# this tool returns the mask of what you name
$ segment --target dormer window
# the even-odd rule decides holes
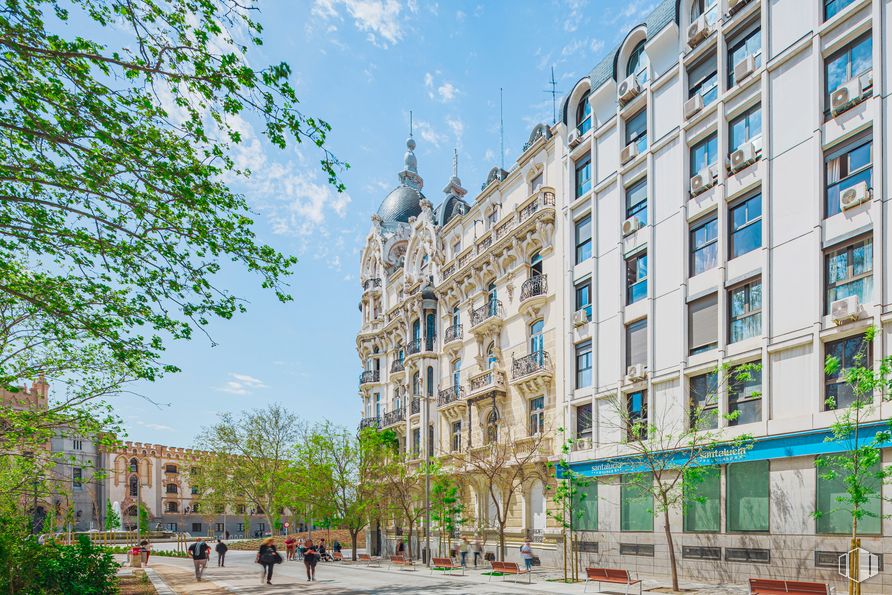
[[[580,135],[584,134],[591,129],[591,106],[589,102],[590,91],[585,91],[577,106],[576,117],[576,126]]]
[[[647,82],[647,76],[648,58],[645,52],[645,42],[641,40],[635,47],[631,53],[627,63],[626,76],[635,76],[640,84]]]

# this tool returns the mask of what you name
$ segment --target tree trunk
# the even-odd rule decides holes
[[[678,591],[679,587],[676,558],[673,539],[671,533],[668,508],[664,507],[664,529],[667,541],[670,565],[671,570],[672,586],[673,591]]]
[[[358,531],[350,530],[351,542],[351,557],[352,561],[357,561],[357,551]]]
[[[505,531],[505,527],[503,523],[499,523],[499,561],[505,561],[506,554]]]

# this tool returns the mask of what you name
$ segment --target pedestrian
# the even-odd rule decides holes
[[[261,584],[265,583],[272,585],[271,580],[273,573],[273,567],[282,560],[281,555],[278,553],[272,537],[268,537],[261,542],[256,558],[256,563],[262,564],[261,580]]]
[[[530,541],[528,538],[520,548],[520,554],[525,564],[526,569],[527,573],[532,571],[533,559],[533,551],[531,547]]]
[[[140,543],[140,551],[141,561],[144,566],[148,566],[148,562],[151,552],[151,546],[148,540],[142,540]]]
[[[335,553],[341,553],[342,549],[342,547],[341,543],[337,540],[335,540],[333,544],[333,549]]]
[[[303,560],[304,556],[305,544],[305,540],[303,536],[300,536],[297,541],[297,547],[296,551],[298,560]]]
[[[304,545],[303,558],[307,573],[307,581],[315,581],[315,570],[318,559],[318,551],[312,540],[308,538]]]
[[[403,555],[405,551],[405,546],[404,541],[400,540],[397,545],[396,554],[399,555]]]
[[[210,546],[205,542],[204,538],[200,537],[188,548],[189,553],[194,565],[196,580],[200,582],[209,558]]]
[[[468,540],[465,536],[462,540],[460,546],[461,566],[466,568],[467,564],[467,556],[469,551],[470,545]]]
[[[225,539],[226,540],[228,541],[230,536],[230,534],[228,530],[227,529],[224,533]]]
[[[473,559],[474,567],[476,568],[478,564],[478,560],[482,557],[482,543],[480,539],[479,535],[475,535],[475,538],[473,546]]]
[[[296,540],[292,536],[288,536],[285,541],[286,551],[286,558],[289,562],[295,558],[295,554]]]
[[[218,556],[218,567],[225,567],[225,557],[228,547],[222,540],[218,540],[218,542],[215,548],[216,552]]]

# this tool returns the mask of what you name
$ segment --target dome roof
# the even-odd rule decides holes
[[[402,222],[407,223],[410,217],[417,217],[422,212],[420,200],[426,198],[420,191],[405,185],[400,185],[388,194],[382,202],[377,213],[385,223],[390,222]]]
[[[422,288],[421,292],[423,300],[438,300],[435,291],[429,279],[428,281]]]

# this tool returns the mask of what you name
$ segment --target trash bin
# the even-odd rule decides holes
[[[141,560],[141,548],[137,547],[133,547],[130,551],[130,566],[136,568],[142,567]]]

